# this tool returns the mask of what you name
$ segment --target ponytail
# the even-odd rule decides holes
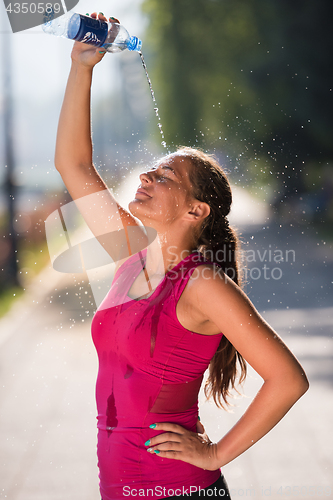
[[[225,173],[212,155],[208,155],[199,150],[185,147],[179,149],[176,154],[188,157],[193,165],[189,177],[193,187],[193,196],[200,201],[207,203],[210,207],[210,213],[204,221],[197,236],[197,248],[205,258],[219,265],[224,273],[238,285],[242,286],[242,278],[238,267],[239,241],[234,229],[230,227],[227,217],[230,211],[232,196],[230,185]],[[242,383],[246,376],[246,363],[244,359],[224,335],[219,346],[209,365],[209,375],[204,390],[207,399],[212,396],[216,405],[225,408],[225,404],[229,405],[228,398],[232,389],[237,390],[235,386],[238,378],[238,383]]]

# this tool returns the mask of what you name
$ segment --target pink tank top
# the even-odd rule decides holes
[[[93,318],[92,333],[99,360],[99,369],[96,387],[96,396],[98,416],[98,460],[101,496],[103,500],[109,500],[137,495],[155,499],[171,496],[172,491],[193,486],[204,488],[215,482],[220,475],[220,470],[208,471],[182,461],[163,458],[148,452],[144,443],[150,438],[162,432],[148,427],[155,422],[174,422],[195,433],[198,414],[198,394],[204,373],[220,342],[223,333],[208,336],[189,331],[181,325],[176,316],[176,305],[195,267],[207,262],[198,251],[190,254],[167,273],[152,294],[146,299],[136,300],[130,299],[127,294],[142,269],[146,254],[145,250],[132,256],[118,269],[109,292]]]

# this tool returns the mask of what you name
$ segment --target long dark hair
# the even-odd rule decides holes
[[[240,275],[238,263],[239,257],[239,241],[235,231],[229,225],[227,217],[230,211],[232,200],[231,188],[225,173],[214,156],[197,149],[186,147],[177,148],[175,155],[183,156],[189,159],[193,166],[189,173],[189,178],[193,188],[192,194],[195,199],[207,203],[210,207],[210,214],[205,219],[200,228],[196,238],[197,250],[202,253],[204,257],[218,264],[227,275],[238,285],[242,286],[242,279]],[[228,398],[232,389],[237,390],[235,386],[237,378],[239,383],[244,382],[246,375],[246,361],[224,335],[216,352],[209,365],[209,375],[205,387],[205,394],[207,398],[212,396],[216,405],[225,408],[225,404],[229,405]]]

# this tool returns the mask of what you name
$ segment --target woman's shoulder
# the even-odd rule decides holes
[[[236,283],[225,273],[221,267],[211,262],[204,262],[196,266],[184,290],[182,297],[182,307],[188,311],[192,311],[196,318],[200,318],[202,323],[210,325],[215,325],[216,331],[223,332],[232,343],[233,337],[233,329],[230,334],[230,324],[237,324],[230,318],[247,318],[257,316],[256,310],[246,295]]]
[[[191,328],[185,325],[187,329],[207,335],[212,335],[223,331],[212,322],[205,304],[206,300],[215,302],[220,311],[223,309],[220,299],[220,294],[216,291],[220,286],[224,286],[224,274],[221,267],[210,261],[200,259],[195,262],[195,265],[190,266],[191,272],[180,296],[177,307],[177,313],[183,320],[190,321],[192,326]],[[216,280],[220,282],[216,288]],[[195,323],[194,328],[192,323]]]
[[[225,273],[222,267],[214,262],[204,259],[197,262],[190,276],[184,291],[186,295],[186,300],[193,304],[203,303],[207,301],[216,303],[221,305],[224,298],[228,295],[232,294],[241,295],[243,299],[245,295],[241,290],[239,286]]]
[[[225,275],[221,265],[214,262],[206,258],[200,253],[196,251],[193,255],[189,266],[191,270],[191,275],[190,279],[193,281],[197,281],[197,285],[201,284],[203,280],[210,280],[218,277],[221,278]]]

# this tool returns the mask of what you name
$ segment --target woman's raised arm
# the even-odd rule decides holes
[[[55,159],[55,165],[62,177],[67,189],[94,235],[103,241],[103,246],[115,261],[119,258],[119,232],[116,246],[113,248],[113,239],[110,234],[130,226],[136,226],[139,232],[140,248],[142,248],[142,242],[143,232],[136,220],[129,212],[119,205],[114,197],[97,171],[93,163],[93,151],[91,133],[90,99],[93,68],[104,56],[104,52],[93,46],[79,42],[75,42],[71,55],[72,63],[59,120],[56,144]],[[139,249],[131,248],[128,253],[133,253]],[[99,19],[106,20],[104,16],[99,13]],[[122,237],[126,238],[125,230]],[[96,12],[91,17],[97,17]]]

